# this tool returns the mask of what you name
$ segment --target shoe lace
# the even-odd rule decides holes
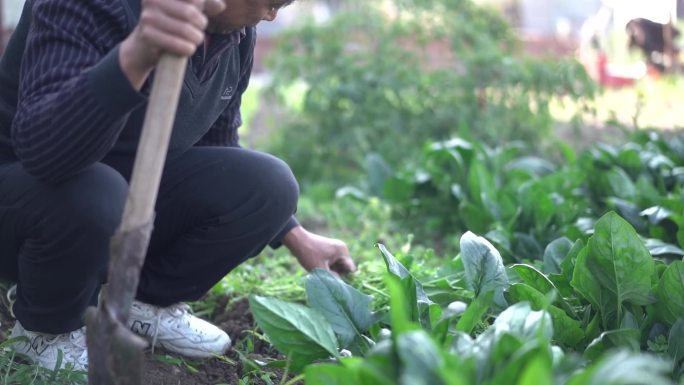
[[[13,312],[13,306],[16,301],[16,296],[17,286],[18,285],[14,284],[7,290],[6,297],[9,304],[9,311],[11,316],[16,319],[16,317]]]
[[[166,313],[172,317],[176,319],[181,319],[185,317],[191,310],[190,306],[184,303],[178,303],[162,309],[159,309],[156,316],[155,323],[154,333],[152,337],[152,346],[151,351],[154,355],[154,351],[158,337],[161,322],[163,313]]]
[[[77,354],[77,361],[82,365],[87,366],[88,362],[88,355],[86,339],[85,333],[85,329],[81,329],[81,330],[73,332],[69,334],[69,338],[76,348],[73,352]]]
[[[165,308],[168,314],[175,318],[183,318],[183,317],[191,312],[191,310],[190,306],[184,303],[178,303]]]
[[[63,341],[63,346],[61,349],[64,355],[73,355],[80,365],[87,364],[87,345],[85,335],[85,327],[66,334],[52,335],[43,335],[42,343],[51,346]]]

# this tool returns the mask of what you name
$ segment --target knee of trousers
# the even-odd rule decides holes
[[[54,219],[53,223],[63,223],[63,231],[74,232],[91,237],[95,240],[103,239],[107,240],[113,234],[120,222],[127,195],[128,185],[124,178],[116,171],[108,166],[99,163],[91,166],[79,174],[55,187],[52,192],[49,203],[54,207],[50,214]]]
[[[270,214],[284,221],[286,221],[295,213],[299,196],[299,185],[289,166],[285,162],[278,158],[271,155],[265,155],[260,166],[259,174],[263,176],[260,180],[258,190],[270,208]]]

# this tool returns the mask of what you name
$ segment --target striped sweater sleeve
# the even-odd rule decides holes
[[[128,30],[126,15],[121,3],[115,0],[35,0],[33,6],[33,18],[22,63],[18,108],[12,126],[12,141],[15,152],[26,170],[40,180],[47,183],[56,183],[75,174],[103,158],[115,143],[129,113],[145,101],[145,97],[134,90],[120,68],[118,57],[118,43],[125,38]]]

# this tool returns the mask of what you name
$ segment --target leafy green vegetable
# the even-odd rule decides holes
[[[552,163],[545,159],[537,157],[531,156],[524,156],[519,158],[512,161],[506,165],[506,170],[522,170],[532,175],[537,176],[541,176],[552,173],[556,170],[556,166]]]
[[[571,281],[573,277],[573,273],[577,258],[579,254],[584,248],[584,242],[580,239],[576,240],[572,247],[566,256],[561,263],[561,275],[565,278],[567,282]]]
[[[405,385],[434,385],[445,384],[440,377],[440,368],[443,364],[443,360],[437,348],[427,334],[420,330],[403,333],[398,336],[396,344],[397,354],[403,364],[400,379],[400,384]]]
[[[640,333],[638,329],[619,329],[605,332],[591,342],[585,351],[585,356],[590,360],[595,360],[605,353],[609,350],[615,348],[627,348],[634,352],[638,352],[640,347],[639,341]]]
[[[611,323],[616,324],[617,315],[616,300],[614,296],[607,290],[603,290],[600,284],[595,278],[587,263],[589,250],[586,246],[579,254],[577,258],[574,270],[573,277],[571,284],[575,290],[591,303],[595,310],[601,314],[601,318],[603,322],[604,328],[608,328]]]
[[[459,331],[470,333],[478,324],[482,322],[482,319],[490,308],[493,302],[494,291],[488,291],[473,300],[467,308],[458,322],[456,328]]]
[[[671,218],[673,214],[671,211],[664,207],[660,206],[654,206],[648,208],[644,210],[640,213],[642,216],[646,216],[651,224],[658,224],[665,220]]]
[[[550,314],[554,328],[554,338],[559,342],[566,346],[575,347],[584,339],[584,331],[582,330],[580,322],[570,317],[562,310],[550,304],[547,298],[541,293],[535,289],[525,284],[512,284],[509,290],[509,294],[514,302],[529,301],[533,310],[545,310]]]
[[[310,365],[305,368],[305,375],[306,383],[312,385],[357,385],[359,382],[358,375],[353,371],[348,368],[334,364],[320,364],[316,365]]]
[[[622,350],[605,356],[597,363],[593,365],[586,370],[575,375],[568,383],[568,385],[672,385],[672,383],[667,377],[669,366],[666,361],[661,360],[654,356],[646,355],[640,355],[627,351]]]
[[[604,288],[608,289],[616,296],[618,303],[629,302],[640,305],[645,305],[651,302],[649,298],[650,288],[650,278],[654,269],[654,262],[648,251],[632,227],[615,213],[608,213],[596,223],[595,235],[590,238],[588,246],[589,250],[589,256],[586,262],[592,273]]]
[[[553,377],[551,361],[548,356],[542,353],[538,353],[529,361],[523,370],[519,379],[516,385],[528,385],[551,384],[553,383]]]
[[[676,365],[684,358],[684,318],[678,318],[677,320],[671,328],[668,340],[668,353],[673,359]]]
[[[576,318],[577,317],[572,307],[563,299],[555,285],[542,273],[532,266],[524,264],[517,264],[511,267],[518,275],[523,282],[545,295],[551,294],[564,310],[571,316]]]
[[[549,274],[548,277],[551,282],[552,281],[562,296],[567,297],[575,296],[571,283],[573,276],[574,268],[578,253],[585,247],[581,239],[576,241],[561,262],[560,266],[561,270],[560,274]]]
[[[671,325],[680,317],[684,314],[684,262],[680,261],[675,261],[665,271],[662,276],[656,290],[656,295],[658,299],[657,307],[662,320]]]
[[[544,341],[550,341],[553,335],[553,327],[551,319],[548,313],[544,311],[533,311],[529,303],[523,302],[510,306],[499,315],[492,326],[497,333],[509,333],[524,341],[532,339],[540,339]]]
[[[467,231],[460,239],[461,255],[464,264],[466,284],[474,291],[477,296],[490,291],[494,291],[494,300],[497,305],[501,306],[505,306],[505,300],[503,297],[503,291],[508,285],[508,280],[501,256],[494,246],[485,239]]]
[[[684,250],[674,245],[666,243],[659,239],[646,239],[645,245],[649,251],[650,254],[654,256],[673,255],[679,257],[684,256]]]
[[[636,195],[636,188],[630,177],[622,168],[615,167],[606,174],[606,179],[610,189],[611,195],[627,200],[632,200]]]
[[[372,297],[363,294],[335,277],[328,270],[317,269],[308,275],[306,282],[307,299],[310,306],[321,312],[330,323],[334,331],[339,337],[340,344],[344,349],[355,341],[364,341],[362,334],[367,331],[376,320],[370,309]]]
[[[383,354],[377,352],[370,355],[366,359],[355,358],[346,358],[341,361],[343,365],[358,373],[359,381],[359,385],[396,385],[395,379],[398,375],[398,368],[396,368],[396,361],[394,357],[389,356],[389,349]]]
[[[392,327],[395,332],[393,336],[397,333],[419,329],[418,323],[419,317],[416,296],[415,284],[412,277],[408,276],[402,279],[395,275],[388,274],[385,279],[388,291],[390,295],[390,316]]]
[[[271,342],[278,350],[292,358],[293,369],[299,371],[306,365],[317,359],[329,357],[337,357],[339,347],[333,329],[325,318],[319,313],[302,305],[254,295],[249,298],[250,306],[255,319],[260,328],[265,332]]]
[[[574,244],[566,237],[561,237],[551,242],[545,249],[543,259],[543,272],[547,274],[553,273],[557,274],[561,273],[561,264],[572,248]]]
[[[506,344],[506,342],[510,343],[509,349],[515,347],[515,349],[502,355],[499,351],[492,357],[494,373],[490,383],[495,384],[507,383],[511,379],[518,379],[523,376],[526,366],[537,357],[543,357],[547,362],[551,362],[551,352],[544,344],[536,340],[522,342],[509,334],[503,334],[496,343],[496,349]]]
[[[494,179],[492,174],[483,163],[483,162],[478,159],[474,159],[472,160],[468,174],[468,182],[469,196],[477,203],[479,207],[485,207],[488,200],[496,196],[496,188]],[[490,216],[493,211],[489,211]]]
[[[519,277],[523,282],[544,294],[555,293],[557,290],[553,284],[546,276],[531,265],[523,264],[516,264],[510,267]]]
[[[638,305],[646,305],[652,302],[650,294],[651,284],[651,277],[654,272],[654,262],[648,251],[632,227],[615,213],[611,212],[603,216],[596,224],[595,234],[590,238],[588,244],[578,255],[571,285],[583,296],[590,301],[596,310],[601,312],[604,328],[608,329],[618,327],[622,319],[622,310],[624,303],[632,303]]]
[[[377,246],[380,250],[389,272],[394,275],[402,279],[410,276],[413,280],[415,282],[417,299],[420,304],[428,305],[433,303],[427,296],[420,282],[414,278],[409,271],[392,255],[383,244],[378,244]]]

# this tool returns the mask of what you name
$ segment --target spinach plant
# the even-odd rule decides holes
[[[460,238],[461,252],[452,260],[448,275],[421,282],[382,244],[378,248],[387,268],[385,279],[390,308],[372,309],[372,298],[323,270],[314,270],[306,280],[308,305],[288,304],[252,296],[252,309],[259,325],[278,349],[289,356],[293,369],[304,373],[307,384],[501,384],[672,384],[683,375],[684,321],[682,310],[684,294],[684,261],[667,263],[651,255],[634,228],[615,212],[609,212],[598,220],[587,242],[560,238],[547,248],[541,270],[527,262],[505,266],[497,249],[483,237],[468,232]],[[352,355],[338,353],[343,348],[350,350]],[[628,362],[629,366],[614,367],[621,361]]]

